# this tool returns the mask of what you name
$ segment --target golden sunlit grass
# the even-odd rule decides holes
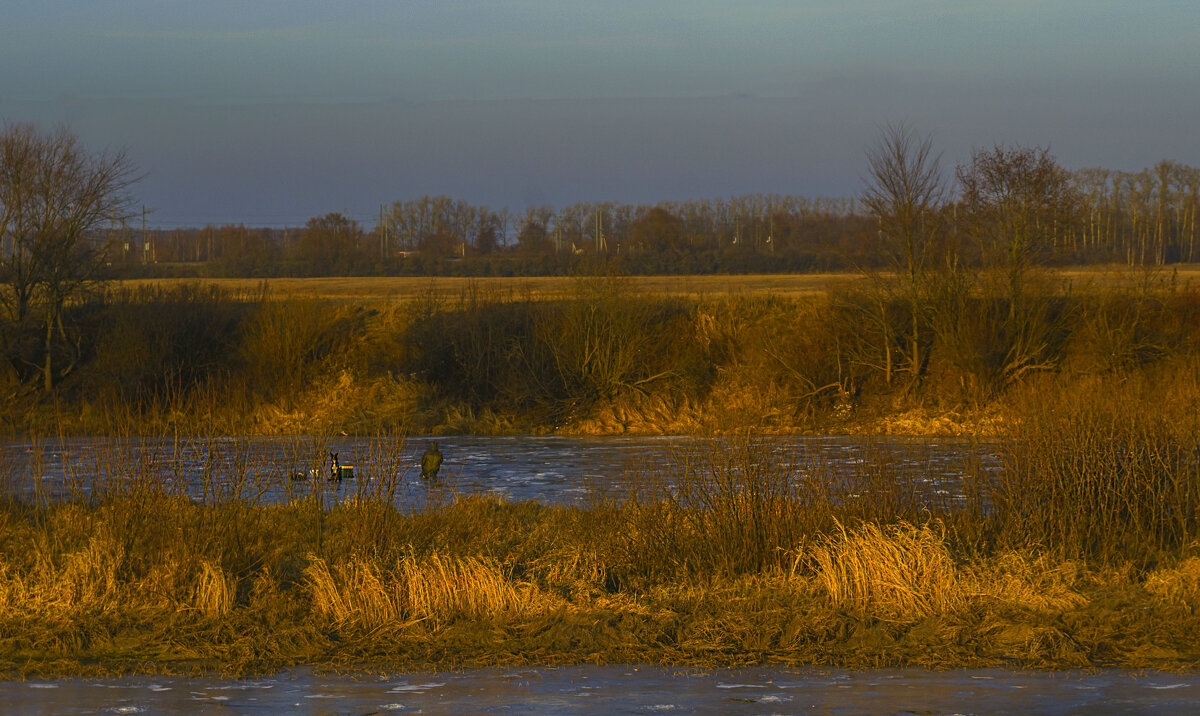
[[[314,544],[294,532],[288,511],[308,511],[307,506],[269,509],[250,542],[277,542],[278,556],[240,568],[221,565],[212,557],[167,550],[152,555],[136,534],[122,538],[143,553],[139,560],[126,560],[112,533],[100,534],[76,550],[57,552],[48,544],[27,570],[14,567],[8,554],[0,572],[0,669],[25,673],[119,671],[154,659],[165,670],[186,664],[238,673],[302,660],[320,665],[383,661],[413,668],[473,663],[592,661],[640,661],[708,665],[772,662],[791,663],[985,665],[1001,661],[1045,667],[1086,665],[1093,650],[1106,662],[1134,666],[1183,666],[1200,655],[1195,625],[1185,620],[1197,603],[1200,559],[1188,558],[1139,576],[1046,557],[1035,550],[968,559],[956,554],[939,523],[868,524],[811,535],[787,557],[795,568],[691,575],[664,570],[626,580],[639,557],[611,549],[622,532],[640,529],[621,508],[591,515],[598,522],[557,533],[560,546],[541,553],[535,545],[578,519],[564,508],[542,508],[533,521],[525,507],[492,501],[489,508],[455,503],[421,515],[399,516],[393,537],[443,543],[436,551],[405,549],[395,556],[334,556],[357,537],[329,520],[323,539],[326,555],[309,551]],[[454,537],[464,509],[477,518],[473,529]],[[14,528],[37,534],[47,525],[18,520]],[[115,652],[113,644],[140,643],[140,652]],[[217,540],[212,544],[234,563],[241,561]],[[1120,633],[1101,626],[1120,618]]]
[[[548,299],[567,298],[575,293],[578,278],[556,276],[552,277],[366,277],[278,278],[265,282],[277,296],[338,299],[410,301],[433,296],[455,300],[469,291],[479,291],[496,295],[508,294],[516,298]],[[650,295],[663,296],[685,296],[739,294],[749,295],[806,296],[825,292],[830,286],[858,280],[858,274],[842,273],[738,275],[656,276],[633,276],[626,279],[633,290]],[[237,295],[251,296],[265,284],[262,279],[218,279],[203,280]],[[131,279],[114,283],[131,288],[147,286],[169,287],[196,283],[196,279]]]
[[[1145,581],[1147,591],[1165,600],[1187,606],[1192,610],[1200,609],[1200,557],[1192,556],[1173,566],[1155,570],[1148,575]]]
[[[446,299],[455,299],[472,290],[498,295],[508,294],[514,297],[548,299],[570,297],[575,291],[578,278],[563,276],[535,277],[474,277],[414,276],[388,277],[359,277],[275,278],[264,282],[275,295],[286,297],[408,301],[436,296]],[[630,289],[642,294],[658,296],[718,296],[722,295],[796,297],[824,294],[830,289],[865,280],[857,272],[829,272],[825,273],[654,276],[631,276],[626,278]],[[1146,272],[1144,268],[1121,265],[1097,265],[1066,268],[1058,272],[1059,277],[1085,290],[1127,284]],[[264,286],[263,279],[213,278],[202,281],[237,295],[252,296]],[[197,279],[129,279],[112,283],[134,289],[147,286],[166,287],[195,284]],[[1180,285],[1200,281],[1200,265],[1178,264],[1171,269]]]
[[[331,568],[325,560],[311,555],[304,574],[312,593],[313,608],[316,613],[337,623],[373,627],[430,620],[437,624],[456,618],[479,619],[524,615],[541,606],[544,601],[531,586],[514,584],[497,565],[489,560],[472,557],[450,557],[434,553],[420,559],[405,557],[389,568],[358,558]]]
[[[1043,555],[1030,558],[1014,552],[1006,552],[973,564],[958,563],[952,556],[938,524],[913,525],[901,523],[883,528],[870,522],[852,530],[843,529],[796,556],[797,568],[806,559],[812,562],[814,584],[837,607],[896,620],[913,621],[930,616],[965,612],[995,604],[1046,613],[1060,613],[1086,605],[1087,601],[1077,590],[1087,569],[1076,561],[1053,562]],[[1161,589],[1158,584],[1176,584],[1152,575],[1146,582],[1147,590]]]
[[[970,596],[960,583],[957,569],[941,537],[934,534],[929,524],[918,527],[903,523],[883,529],[873,523],[848,531],[842,529],[839,534],[812,548],[809,554],[815,565],[817,581],[836,608],[848,608],[892,618],[908,619],[951,612],[961,607]]]
[[[99,534],[90,539],[82,550],[64,553],[37,554],[38,562],[32,569],[22,571],[5,564],[0,566],[0,614],[54,617],[106,611],[120,604],[127,586],[118,575],[124,556],[122,548],[109,535]]]
[[[202,561],[201,566],[201,574],[196,594],[195,605],[205,616],[215,619],[227,616],[234,607],[236,596],[236,585],[233,579],[220,568],[207,561]]]

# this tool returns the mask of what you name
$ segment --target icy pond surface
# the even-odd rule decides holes
[[[57,716],[76,714],[284,714],[330,715],[401,714],[775,714],[808,713],[851,715],[902,714],[1200,714],[1200,675],[1114,671],[1056,672],[877,670],[864,671],[764,668],[701,671],[641,666],[575,666],[558,668],[477,669],[459,672],[334,676],[296,669],[267,679],[239,680],[151,677],[14,682],[0,682],[0,713]]]
[[[535,499],[553,503],[575,502],[598,490],[620,492],[658,471],[668,475],[683,461],[703,462],[715,453],[746,450],[744,438],[699,439],[679,437],[452,436],[401,440],[338,437],[322,439],[260,439],[218,438],[198,440],[88,438],[39,441],[11,441],[0,445],[0,493],[60,497],[73,491],[90,492],[100,484],[152,477],[200,499],[213,494],[249,496],[271,502],[295,498],[316,489],[328,492],[331,498],[345,498],[391,477],[395,483],[394,500],[402,505],[428,501],[431,486],[418,479],[420,455],[434,439],[446,458],[436,490],[499,495],[511,500]],[[819,470],[824,474],[850,477],[883,461],[898,479],[917,481],[930,495],[949,495],[971,462],[990,468],[998,463],[994,445],[963,440],[788,436],[754,438],[752,452],[775,469],[795,472]],[[356,480],[327,482],[332,451],[338,453],[340,464],[355,466]],[[312,475],[320,479],[292,479]]]

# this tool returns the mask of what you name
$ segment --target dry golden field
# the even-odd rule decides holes
[[[457,297],[472,288],[488,293],[508,293],[535,298],[554,298],[569,295],[577,279],[570,277],[350,277],[280,278],[267,280],[266,284],[274,295],[370,300],[384,299],[405,300],[428,296]],[[655,295],[694,295],[743,293],[748,294],[807,295],[826,291],[832,285],[856,280],[859,276],[849,273],[742,275],[736,276],[637,276],[628,278],[632,288],[639,292]],[[204,284],[214,284],[235,293],[256,292],[265,282],[261,279],[219,279],[201,279]],[[134,287],[146,285],[169,286],[182,283],[195,283],[197,279],[139,279],[120,282],[125,286]]]
[[[471,288],[487,293],[507,293],[534,298],[554,298],[569,295],[577,279],[569,277],[336,277],[256,279],[201,279],[201,283],[217,285],[234,293],[254,293],[265,283],[275,296],[298,296],[366,300],[390,299],[403,301],[432,295],[447,298],[458,297]],[[728,294],[791,297],[818,294],[862,279],[861,275],[853,272],[733,275],[633,276],[627,279],[633,291],[651,295],[696,296]],[[1074,267],[1058,270],[1055,275],[1071,282],[1076,288],[1134,282],[1150,275],[1161,281],[1174,276],[1180,286],[1200,280],[1200,265],[1190,264],[1165,269],[1155,268],[1148,274],[1146,269],[1123,266],[1100,266]],[[196,283],[197,279],[138,279],[120,282],[122,286],[134,287],[146,285],[169,286],[182,283]]]

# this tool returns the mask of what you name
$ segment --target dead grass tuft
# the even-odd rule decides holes
[[[1200,557],[1190,557],[1174,567],[1155,570],[1146,577],[1144,584],[1146,591],[1166,601],[1188,605],[1194,609],[1200,607]]]
[[[975,573],[976,591],[981,595],[1014,606],[1045,613],[1056,613],[1083,606],[1088,602],[1075,588],[1085,570],[1084,564],[1076,561],[1054,562],[1045,553],[1032,558],[1010,552],[999,556],[993,564]]]
[[[442,623],[458,617],[475,619],[495,617],[502,614],[522,614],[537,610],[538,596],[530,585],[516,585],[492,561],[474,557],[452,557],[433,554],[419,560],[410,556],[403,557],[391,570],[384,570],[378,565],[356,557],[343,565],[330,565],[319,557],[311,556],[304,572],[312,594],[314,610],[322,616],[340,624],[354,624],[370,628],[426,620]]]
[[[915,526],[904,523],[885,528],[867,522],[854,530],[842,529],[841,533],[809,548],[809,556],[815,564],[818,583],[837,607],[869,612],[893,619],[908,620],[955,611],[966,602],[960,583],[958,571],[941,537],[935,534],[929,525]]]
[[[236,596],[236,581],[220,567],[204,560],[201,564],[201,574],[196,591],[194,606],[209,618],[219,618],[227,616],[234,607]]]

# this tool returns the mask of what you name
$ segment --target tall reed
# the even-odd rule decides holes
[[[1018,545],[1041,544],[1063,557],[1152,562],[1162,553],[1176,551],[1200,535],[1200,428],[1195,419],[1181,423],[1164,413],[1157,391],[1148,391],[1132,383],[1093,380],[1090,390],[1028,409],[1017,433],[1007,442],[1006,463],[993,495],[995,513],[1003,539]]]

